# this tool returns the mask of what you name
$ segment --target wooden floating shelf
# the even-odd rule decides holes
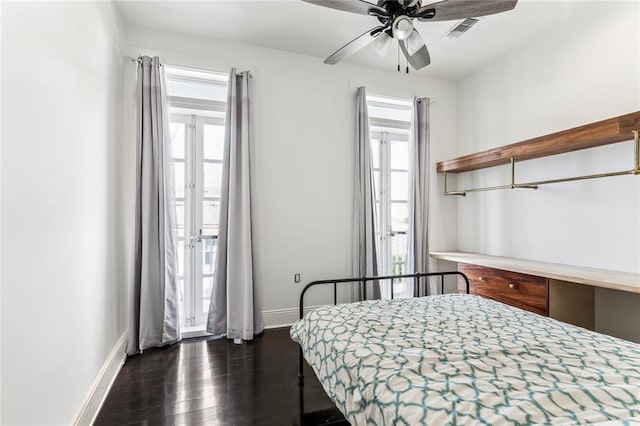
[[[444,161],[437,163],[437,172],[457,173],[481,169],[510,163],[512,157],[519,161],[526,160],[570,152],[630,140],[632,139],[632,131],[640,129],[640,111],[581,126],[512,144]]]

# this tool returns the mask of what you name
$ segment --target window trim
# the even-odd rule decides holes
[[[226,101],[202,99],[177,96],[168,96],[170,118],[171,122],[184,124],[185,139],[184,156],[177,160],[184,164],[184,196],[179,198],[184,207],[184,237],[177,240],[177,249],[183,252],[183,270],[180,279],[182,283],[183,296],[181,318],[181,323],[190,335],[199,334],[205,331],[191,331],[192,327],[203,328],[208,312],[203,311],[203,295],[205,279],[211,279],[213,273],[206,272],[202,257],[206,251],[205,242],[209,241],[196,242],[193,238],[197,237],[198,227],[203,228],[203,202],[220,203],[220,197],[204,196],[203,168],[205,163],[221,164],[222,160],[204,159],[203,130],[205,125],[225,126]],[[200,70],[165,64],[165,76],[167,80],[175,82],[196,83],[202,85],[228,88],[228,75],[206,70]],[[206,234],[211,233],[213,229],[209,228]]]
[[[174,79],[181,79],[186,81],[188,80],[196,82],[203,82],[207,84],[217,84],[223,86],[228,86],[228,71],[220,71],[189,67],[180,65],[170,64],[164,64],[165,76]]]
[[[228,74],[220,72],[185,67],[173,65],[165,65],[165,78],[169,81],[191,83],[228,89]],[[206,110],[225,114],[227,107],[225,101],[201,99],[168,95],[169,105],[174,108],[192,109],[199,110]]]

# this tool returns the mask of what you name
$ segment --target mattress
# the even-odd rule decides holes
[[[640,417],[640,345],[573,326],[494,301],[471,295],[442,295],[389,301],[369,301],[317,308],[291,327],[291,337],[301,345],[305,359],[312,367],[327,393],[352,425],[481,424],[571,424],[625,420],[634,424]]]

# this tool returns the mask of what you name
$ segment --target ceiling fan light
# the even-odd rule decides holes
[[[413,31],[413,25],[412,20],[405,16],[400,16],[393,22],[392,29],[394,37],[399,40],[405,40],[410,37]]]
[[[376,53],[381,56],[385,57],[389,51],[393,40],[394,39],[385,32],[381,34],[373,44],[373,48]]]

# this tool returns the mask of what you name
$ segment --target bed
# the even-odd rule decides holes
[[[352,425],[483,424],[568,424],[608,422],[640,424],[640,345],[593,332],[484,298],[467,294],[449,294],[398,300],[371,300],[319,308],[307,314],[291,327],[291,337],[301,345],[301,353],[317,375],[325,391]]]

